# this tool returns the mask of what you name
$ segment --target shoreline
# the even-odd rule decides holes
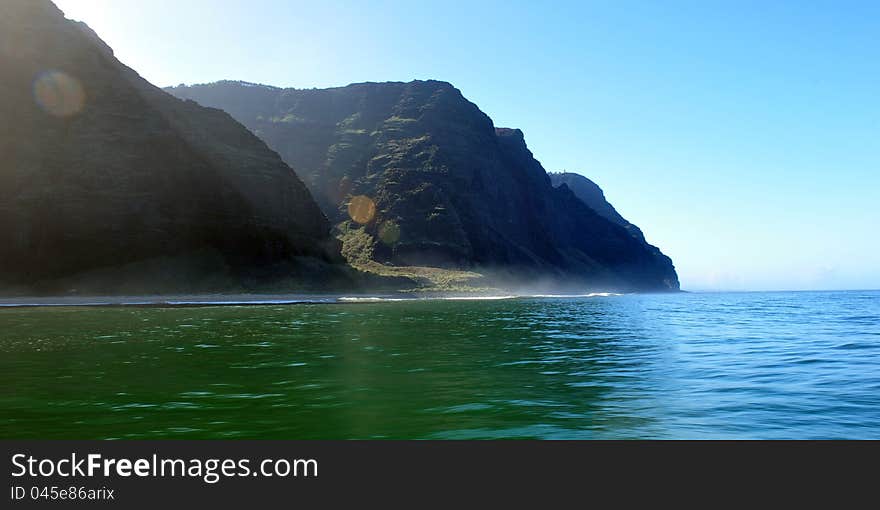
[[[578,294],[556,294],[504,293],[489,295],[464,295],[455,293],[417,296],[398,294],[280,294],[275,295],[241,294],[224,295],[218,294],[190,295],[103,296],[71,296],[0,298],[0,309],[81,307],[82,308],[172,308],[234,306],[277,306],[339,304],[367,304],[371,303],[441,301],[487,301],[517,299],[565,299],[621,296],[625,294],[609,292],[594,292]]]

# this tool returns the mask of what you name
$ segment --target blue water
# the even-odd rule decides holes
[[[588,339],[608,347],[607,368],[600,371],[626,384],[607,385],[609,406],[622,416],[642,421],[621,436],[671,438],[880,438],[880,292],[849,292],[724,293],[634,297],[610,302],[610,308],[597,315],[579,313],[583,308],[571,303],[557,303],[556,319],[547,324],[564,332],[561,338],[556,331],[547,335],[563,343],[549,342],[549,349]],[[565,318],[580,317],[585,333],[579,334],[577,325],[565,323]]]
[[[537,297],[476,301],[423,300],[336,304],[237,306],[190,308],[0,308],[0,437],[109,438],[482,438],[605,439],[620,438],[880,438],[880,291],[850,292],[692,293],[657,295]]]

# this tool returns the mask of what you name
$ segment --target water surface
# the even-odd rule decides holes
[[[0,438],[537,438],[554,439],[667,438],[880,438],[880,291],[859,292],[740,293],[526,298],[470,301],[440,300],[357,303],[170,308],[68,307],[0,309]]]

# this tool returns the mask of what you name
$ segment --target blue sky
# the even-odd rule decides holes
[[[548,171],[576,171],[596,180],[619,211],[673,258],[685,290],[731,290],[880,288],[880,2],[747,2],[609,2],[435,2],[401,1],[333,2],[274,0],[55,0],[70,17],[88,22],[115,50],[119,59],[159,86],[234,79],[301,88],[339,86],[354,82],[436,78],[451,82],[501,126],[522,128],[529,146]]]

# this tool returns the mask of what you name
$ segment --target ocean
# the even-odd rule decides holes
[[[355,438],[484,439],[517,438],[570,439],[880,439],[880,291],[844,291],[499,297],[481,300],[349,298],[295,305],[268,300],[260,305],[136,307],[0,307],[0,438],[220,438],[346,439]]]

